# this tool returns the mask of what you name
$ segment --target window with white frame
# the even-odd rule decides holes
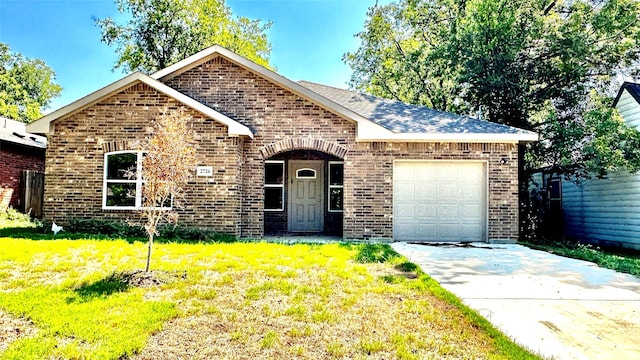
[[[344,166],[342,162],[329,162],[328,167],[329,172],[328,183],[328,211],[333,212],[343,212],[343,193],[344,183],[343,185],[344,177]]]
[[[143,196],[142,196],[144,184],[142,176],[142,161],[144,157],[144,152],[140,151],[117,151],[105,154],[104,163],[103,198],[103,208],[108,209],[141,209],[144,202]],[[170,202],[159,208],[171,208]]]
[[[284,170],[285,168],[283,160],[271,160],[265,162],[264,200],[264,211],[284,211]]]

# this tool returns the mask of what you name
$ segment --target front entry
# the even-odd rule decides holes
[[[288,207],[289,211],[288,218],[288,228],[289,232],[322,232],[324,225],[324,198],[323,194],[324,174],[324,162],[321,160],[289,160],[289,186]]]

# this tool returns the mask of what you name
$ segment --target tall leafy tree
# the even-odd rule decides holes
[[[11,51],[8,45],[0,42],[0,116],[22,121],[26,123],[42,117],[42,111],[47,108],[51,100],[59,95],[62,89],[55,81],[55,72],[41,60],[25,58],[22,54]]]
[[[270,28],[271,23],[234,16],[223,0],[116,0],[120,12],[129,14],[131,18],[126,24],[120,24],[109,18],[94,20],[102,31],[102,42],[115,47],[119,55],[114,68],[122,68],[126,71],[139,71],[150,73],[168,66],[214,44],[223,46],[259,64],[268,66],[271,47],[265,32]]]
[[[464,114],[476,115],[479,111],[489,120],[538,131],[542,141],[531,145],[525,158],[528,169],[546,166],[555,172],[578,179],[592,175],[603,176],[620,169],[637,170],[640,166],[638,133],[624,125],[615,111],[611,110],[611,91],[617,88],[616,79],[621,75],[638,76],[640,68],[640,3],[636,0],[574,0],[570,1],[536,0],[401,0],[396,3],[370,8],[364,31],[356,35],[363,41],[356,52],[345,54],[344,60],[353,68],[352,87],[377,95]]]

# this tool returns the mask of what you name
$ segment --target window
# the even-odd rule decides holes
[[[265,161],[265,170],[264,193],[264,211],[284,211],[284,161],[279,161],[273,160],[271,161]]]
[[[344,167],[342,162],[329,162],[329,170],[328,189],[329,187],[328,196],[328,210],[331,212],[339,212],[343,211],[343,195]]]
[[[145,154],[141,151],[118,151],[105,154],[104,167],[103,196],[103,208],[108,209],[141,209],[143,204],[142,191],[144,183],[142,176],[142,160]],[[169,203],[161,208],[170,208],[171,204]]]
[[[304,178],[315,179],[316,177],[316,171],[312,169],[303,168],[305,169],[301,169],[297,170],[296,175],[297,178]]]

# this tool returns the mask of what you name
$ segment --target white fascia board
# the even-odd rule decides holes
[[[318,94],[305,87],[243,57],[218,45],[215,45],[204,50],[155,73],[150,75],[154,79],[161,81],[166,81],[175,77],[209,60],[215,56],[220,56],[231,62],[236,64],[261,77],[286,89],[297,95],[314,103],[326,110],[339,115],[360,125],[366,124],[368,128],[379,128],[375,132],[389,132],[387,129],[329,99]]]
[[[381,141],[386,141],[397,142],[401,141],[412,142],[531,142],[538,141],[538,134],[534,132],[528,131],[524,133],[428,133],[395,133],[387,129],[380,126],[371,126],[372,122],[358,123],[356,141],[362,142]]]
[[[534,133],[530,134],[503,134],[499,133],[489,134],[465,133],[391,133],[391,136],[370,136],[373,134],[367,134],[367,136],[358,135],[357,141],[364,142],[380,141],[393,142],[493,142],[531,142],[538,141],[538,135]]]
[[[146,84],[160,92],[227,126],[229,135],[244,135],[253,138],[253,134],[249,128],[203,104],[173,89],[166,85],[139,72],[135,72],[107,86],[53,112],[32,123],[27,125],[27,130],[33,133],[50,134],[50,123],[59,118],[66,116],[90,106],[100,101],[110,95],[132,86],[134,82],[138,81]]]

